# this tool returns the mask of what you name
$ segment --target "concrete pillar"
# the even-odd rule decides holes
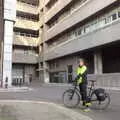
[[[3,51],[3,71],[2,69],[3,76],[2,74],[3,78],[3,87],[5,87],[7,83],[7,87],[11,87],[12,79],[12,52],[13,36],[13,25],[15,20],[16,14],[16,0],[11,0],[13,1],[8,0],[4,0],[4,36]]]
[[[99,51],[95,51],[94,56],[94,73],[97,74],[102,74],[103,72],[103,68],[102,57],[102,53],[99,49]]]
[[[48,63],[46,62],[44,62],[44,83],[49,83],[50,81],[49,68]]]
[[[6,20],[5,19],[4,26],[4,45],[3,60],[3,88],[5,86],[6,82],[6,78],[8,78],[8,82],[7,82],[9,87],[11,87],[12,79],[12,48],[13,34],[13,22]]]
[[[44,70],[44,83],[49,83],[50,81],[49,70],[49,66],[48,62],[45,61],[45,55],[44,58],[43,66]],[[44,54],[47,50],[47,43],[44,42],[44,46],[43,44],[44,50]]]

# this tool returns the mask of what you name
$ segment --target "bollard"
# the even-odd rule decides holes
[[[8,88],[8,77],[6,77],[5,82],[5,88]]]

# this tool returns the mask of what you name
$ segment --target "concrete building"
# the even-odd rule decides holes
[[[39,48],[38,46],[40,38],[39,35],[39,9],[38,11],[39,5],[39,0],[17,0],[16,3],[16,18],[14,26],[14,36],[13,45],[12,70],[12,81],[13,85],[17,85],[21,80],[22,84],[27,83],[32,80],[37,80],[38,76],[38,71],[37,73],[38,67],[38,58]]]
[[[39,68],[40,72],[40,81],[47,83],[51,82],[60,83],[66,83],[71,81],[75,77],[74,72],[77,66],[77,62],[79,57],[84,57],[87,61],[88,67],[89,79],[94,78],[100,79],[100,82],[104,82],[105,85],[120,85],[120,79],[119,81],[120,73],[120,53],[119,55],[120,47],[120,0],[101,0],[103,1],[97,0],[40,0],[40,22],[41,20],[40,29],[40,35],[42,39],[40,45],[40,54],[39,58],[40,64]],[[44,76],[42,75],[44,72]]]

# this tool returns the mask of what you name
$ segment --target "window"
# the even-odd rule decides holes
[[[97,29],[97,22],[93,22],[95,23],[92,23],[90,27],[90,31],[92,31],[96,29]]]
[[[81,36],[79,35],[83,34],[83,32],[84,32],[82,28],[79,28],[74,32],[75,36]]]
[[[116,13],[112,15],[112,20],[116,20],[117,18],[117,14]]]
[[[43,62],[40,62],[40,68],[43,68]]]
[[[98,21],[97,26],[98,28],[103,27],[106,23],[106,19],[102,19]]]
[[[117,14],[115,13],[113,14],[112,15],[108,17],[106,22],[109,23],[117,19]]]
[[[82,29],[80,27],[78,30],[78,35],[81,35],[82,33]]]
[[[90,25],[87,25],[85,28],[85,33],[91,32],[90,31]]]
[[[110,15],[108,18],[107,16],[106,23],[110,23],[112,20]]]
[[[120,18],[120,10],[118,13],[118,17]]]
[[[75,35],[73,31],[69,33],[68,34],[68,38],[71,39],[75,38]]]

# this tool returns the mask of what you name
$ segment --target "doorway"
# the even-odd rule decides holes
[[[73,66],[72,65],[68,65],[68,83],[71,83],[73,78]]]

